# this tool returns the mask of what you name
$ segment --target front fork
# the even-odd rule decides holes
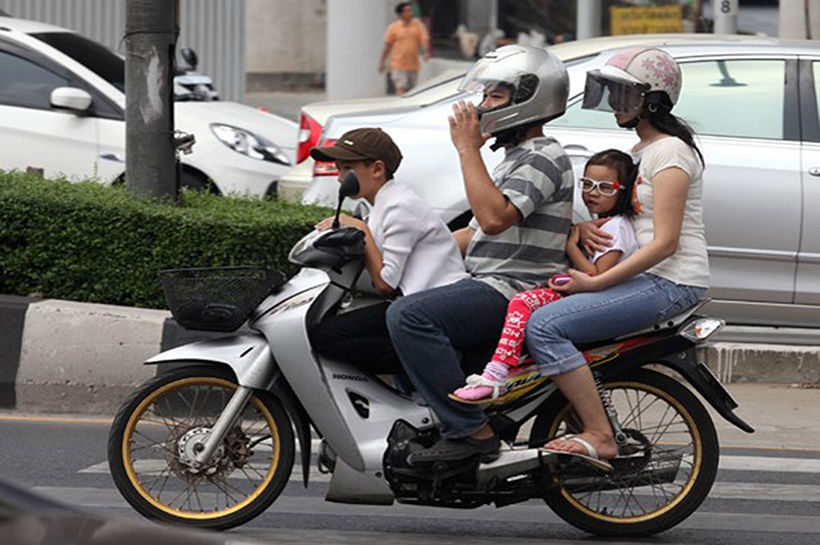
[[[229,430],[235,425],[248,402],[252,393],[252,388],[239,385],[225,408],[220,415],[203,442],[194,445],[195,454],[195,464],[197,468],[206,467],[217,447],[221,444]]]

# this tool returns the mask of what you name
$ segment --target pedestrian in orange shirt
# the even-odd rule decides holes
[[[390,75],[398,96],[415,86],[420,66],[418,55],[419,49],[422,48],[424,60],[429,60],[429,39],[427,31],[423,24],[418,20],[413,18],[413,10],[410,2],[400,2],[395,9],[399,19],[388,26],[384,38],[384,45],[379,64],[379,72],[383,72],[385,68],[385,63],[388,53],[391,53],[391,71]]]

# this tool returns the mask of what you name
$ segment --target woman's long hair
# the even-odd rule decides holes
[[[699,158],[702,166],[705,164],[702,154],[695,142],[694,137],[694,130],[684,121],[671,113],[672,105],[668,96],[665,92],[658,91],[646,93],[643,109],[641,113],[641,118],[647,119],[654,129],[662,133],[679,138],[695,151]]]

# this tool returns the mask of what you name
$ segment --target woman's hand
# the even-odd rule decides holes
[[[353,227],[361,231],[366,231],[366,224],[362,221],[345,214],[339,214],[339,223],[341,227]],[[329,217],[322,220],[315,225],[315,229],[319,231],[329,230],[332,227],[335,217]]]
[[[611,218],[600,218],[595,220],[580,223],[573,227],[577,227],[579,232],[579,242],[588,255],[592,256],[597,251],[604,251],[612,245],[612,235],[599,228]]]
[[[597,278],[582,272],[575,269],[569,269],[567,273],[570,278],[569,282],[559,285],[554,283],[551,277],[547,286],[557,292],[567,295],[574,293],[584,292],[599,291],[604,286],[599,286]]]
[[[474,105],[461,100],[453,106],[453,115],[448,118],[450,129],[451,140],[459,153],[467,151],[478,151],[490,137],[490,134],[481,134],[478,116]]]

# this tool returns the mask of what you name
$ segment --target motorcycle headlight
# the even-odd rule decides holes
[[[278,163],[286,165],[291,165],[287,157],[278,146],[261,136],[246,130],[228,125],[213,123],[210,127],[215,136],[224,144],[236,152],[247,156],[256,159]]]

